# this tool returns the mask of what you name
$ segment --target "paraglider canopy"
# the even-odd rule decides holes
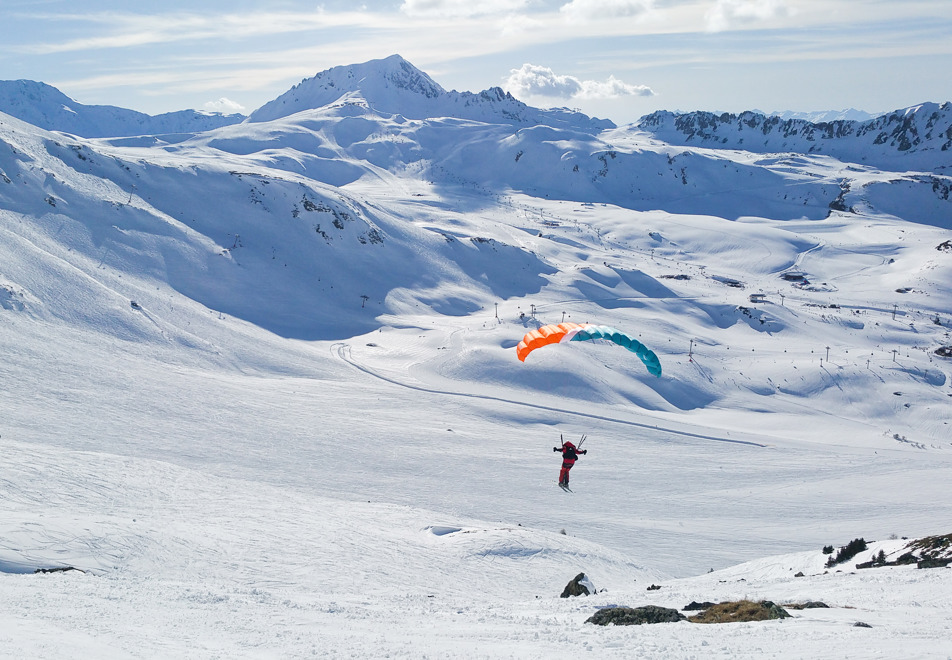
[[[610,326],[589,324],[579,324],[568,322],[546,325],[531,331],[525,335],[516,348],[519,360],[524,362],[529,353],[536,349],[550,344],[599,339],[606,339],[626,348],[637,355],[651,374],[660,377],[661,373],[661,366],[657,356],[640,342],[624,332]]]

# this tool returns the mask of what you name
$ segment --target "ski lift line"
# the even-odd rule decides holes
[[[585,304],[604,302],[627,301],[657,301],[661,303],[674,302],[679,303],[686,300],[703,300],[704,296],[680,296],[658,297],[636,296],[620,296],[618,297],[596,299],[572,299],[561,301],[548,302],[534,305],[536,312],[554,307],[565,306],[571,306],[576,309]],[[593,312],[602,310],[596,306]]]
[[[372,377],[400,387],[426,393],[499,402],[511,405],[552,412],[639,428],[663,432],[684,437],[769,449],[770,445],[756,442],[708,435],[672,429],[650,424],[590,413],[581,412],[487,395],[436,389],[402,382],[394,378],[382,375],[355,361],[350,354],[350,345],[342,342],[332,344],[331,349],[342,360],[358,370]]]

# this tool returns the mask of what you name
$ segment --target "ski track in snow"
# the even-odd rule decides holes
[[[345,343],[339,343],[332,346],[332,350],[341,359],[356,369],[373,377],[400,387],[435,394],[479,399],[526,407],[542,411],[547,411],[570,415],[586,419],[598,420],[617,424],[663,432],[679,436],[766,448],[770,445],[750,441],[727,438],[673,429],[669,427],[660,426],[578,411],[565,408],[558,408],[511,399],[479,394],[435,389],[401,381],[381,374],[369,367],[358,363],[350,354],[350,346]]]

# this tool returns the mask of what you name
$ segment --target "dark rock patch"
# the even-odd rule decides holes
[[[808,609],[829,608],[828,604],[818,601],[808,601],[804,603],[798,603],[784,604],[784,608],[799,610]]]
[[[73,571],[77,571],[82,573],[86,572],[71,566],[65,566],[67,567],[43,568],[39,568],[34,571],[34,574],[40,574],[55,573]]]
[[[567,584],[560,597],[565,598],[586,595],[584,596],[592,595],[587,585],[591,585],[590,581],[588,581],[584,573],[579,573],[574,579]]]
[[[635,608],[623,607],[616,607],[601,609],[585,622],[597,625],[636,625],[677,622],[685,619],[684,615],[674,609],[650,605]]]
[[[948,566],[952,563],[952,559],[947,558],[943,559],[924,559],[917,562],[917,568],[921,569],[930,568],[943,568]]]
[[[690,604],[682,608],[682,610],[687,611],[696,611],[705,610],[715,605],[714,603],[708,601],[702,602],[692,601]]]

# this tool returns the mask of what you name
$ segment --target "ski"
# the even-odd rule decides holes
[[[567,485],[559,484],[559,487],[562,488],[563,491],[568,492],[573,492]]]

